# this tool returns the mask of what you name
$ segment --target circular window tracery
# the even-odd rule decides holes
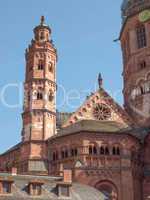
[[[108,120],[111,116],[111,111],[109,107],[107,105],[103,104],[97,104],[94,108],[93,113],[94,117],[99,120]]]

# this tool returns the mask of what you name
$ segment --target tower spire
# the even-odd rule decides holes
[[[101,89],[103,84],[103,79],[101,73],[99,73],[98,77],[98,81],[99,89]]]
[[[45,21],[45,17],[43,16],[41,16],[41,25],[44,25]]]

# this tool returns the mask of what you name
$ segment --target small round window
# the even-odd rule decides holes
[[[93,110],[93,114],[96,119],[99,120],[108,120],[111,116],[111,111],[107,105],[103,104],[96,104],[96,105]]]

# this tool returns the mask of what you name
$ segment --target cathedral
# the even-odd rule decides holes
[[[98,77],[98,83],[99,87],[97,91],[88,96],[81,106],[72,113],[62,113],[57,111],[56,106],[56,96],[57,88],[56,77],[57,51],[53,43],[51,36],[51,28],[45,22],[44,16],[41,17],[40,24],[34,28],[34,37],[25,52],[26,66],[26,70],[24,86],[24,101],[22,117],[23,122],[21,136],[21,142],[0,155],[0,199],[7,200],[33,199],[50,200],[60,199],[81,200],[150,200],[150,0],[124,0],[121,7],[122,17],[122,26],[118,40],[121,44],[123,59],[123,90],[124,104],[122,108],[103,88],[103,80],[100,73]]]

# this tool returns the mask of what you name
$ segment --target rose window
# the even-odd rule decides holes
[[[106,106],[108,105],[102,104],[97,104],[94,109],[93,112],[94,117],[99,120],[108,120],[111,116],[111,110]]]

